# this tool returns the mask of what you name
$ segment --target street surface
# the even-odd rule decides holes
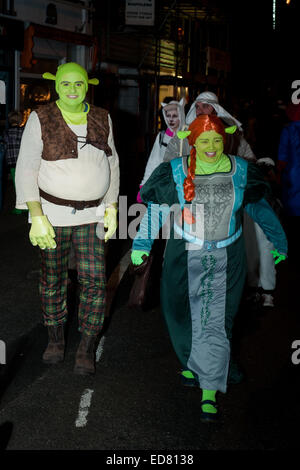
[[[75,353],[79,340],[76,315],[76,285],[71,284],[69,291],[70,319],[67,334],[67,349],[64,363],[51,366],[42,364],[41,357],[47,342],[47,333],[42,323],[38,293],[38,275],[39,259],[38,250],[29,243],[27,217],[22,215],[12,215],[13,193],[12,185],[9,180],[1,217],[0,238],[1,254],[0,273],[1,287],[0,310],[0,339],[6,345],[6,364],[0,364],[0,448],[10,451],[32,450],[49,451],[65,450],[130,451],[150,451],[154,453],[183,451],[186,455],[198,451],[229,450],[233,451],[294,450],[298,448],[298,435],[300,412],[300,352],[297,357],[297,339],[300,348],[299,296],[299,273],[291,271],[288,262],[279,266],[275,309],[252,308],[247,302],[242,305],[237,319],[235,335],[239,361],[245,373],[245,379],[242,383],[229,386],[227,394],[218,397],[221,413],[220,422],[216,425],[206,425],[199,422],[201,392],[197,389],[182,386],[179,375],[180,366],[172,349],[158,303],[144,311],[128,308],[127,301],[132,279],[127,269],[129,241],[111,240],[108,247],[108,276],[114,297],[97,350],[97,372],[95,377],[81,377],[73,373]],[[122,278],[118,288],[114,292],[119,267]]]

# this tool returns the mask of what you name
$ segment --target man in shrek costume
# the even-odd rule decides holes
[[[166,248],[161,283],[161,304],[173,346],[183,369],[188,370],[195,376],[202,391],[200,419],[205,422],[217,421],[218,415],[216,397],[217,392],[226,393],[230,356],[230,343],[234,318],[238,310],[246,275],[246,261],[242,227],[242,216],[244,208],[257,221],[277,250],[274,254],[275,262],[285,258],[287,251],[287,241],[280,223],[272,209],[264,198],[268,191],[268,186],[256,165],[239,157],[224,154],[223,149],[227,133],[235,132],[235,126],[225,129],[221,120],[216,115],[201,115],[191,123],[187,132],[178,133],[181,138],[187,137],[191,148],[190,156],[175,159],[170,162],[162,163],[152,174],[141,190],[141,199],[152,208],[146,212],[133,243],[132,263],[138,265],[142,263],[142,257],[149,254],[154,239],[160,228],[159,221],[167,217],[169,209],[175,204],[180,207],[180,218],[175,212]],[[202,230],[194,230],[200,205],[204,211],[202,238],[198,237]],[[161,211],[164,217],[156,216]]]
[[[28,207],[31,225],[29,236],[31,243],[40,248],[41,262],[41,272],[39,285],[44,323],[48,330],[49,343],[43,355],[43,362],[54,364],[63,361],[65,352],[64,324],[67,320],[67,281],[68,259],[71,243],[75,252],[80,292],[80,303],[78,313],[78,321],[81,338],[76,355],[74,373],[86,375],[95,373],[95,345],[103,324],[105,307],[106,290],[104,245],[115,232],[117,225],[117,204],[119,189],[119,162],[114,143],[111,118],[106,110],[88,104],[85,99],[89,84],[99,84],[97,79],[89,80],[86,70],[78,64],[70,62],[59,66],[56,75],[46,73],[42,77],[54,80],[59,100],[40,107],[31,113],[23,133],[16,172],[17,208]],[[96,234],[97,223],[103,223],[106,229],[104,240],[98,238]]]

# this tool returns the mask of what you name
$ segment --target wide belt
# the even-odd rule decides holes
[[[231,236],[226,238],[222,240],[215,241],[215,240],[210,241],[208,240],[202,240],[198,238],[191,235],[184,231],[175,222],[174,227],[174,231],[182,237],[185,241],[199,245],[204,249],[208,251],[215,249],[222,248],[226,247],[230,245],[239,238],[242,232],[242,226]]]
[[[69,200],[57,197],[49,194],[39,188],[40,196],[46,200],[50,202],[58,205],[67,206],[74,208],[76,210],[82,210],[86,208],[95,207],[97,207],[100,203],[102,199],[103,198],[95,199],[97,200],[81,201]]]

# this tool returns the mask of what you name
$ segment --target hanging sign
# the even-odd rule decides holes
[[[155,21],[155,0],[126,0],[126,4],[125,21],[126,25],[136,25],[153,26]]]

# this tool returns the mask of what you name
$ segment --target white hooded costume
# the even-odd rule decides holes
[[[164,161],[168,161],[171,159],[170,155],[172,152],[172,158],[179,157],[182,150],[186,152],[181,154],[186,155],[190,151],[186,149],[186,145],[180,147],[180,142],[175,133],[168,127],[166,131],[160,131],[157,136],[147,162],[143,179],[140,185],[144,185],[154,170]],[[163,117],[167,126],[168,126],[168,120],[167,122],[166,112],[175,106],[178,110],[179,121],[180,121],[178,129],[179,130],[185,129],[185,114],[184,110],[185,100],[183,97],[180,101],[172,101],[168,103],[161,103]],[[168,147],[170,142],[175,139],[174,144],[170,150]]]
[[[192,104],[188,113],[186,117],[186,124],[189,125],[196,119],[196,103],[199,102],[205,103],[211,105],[215,109],[217,116],[225,122],[228,126],[236,125],[241,134],[238,148],[237,155],[247,160],[252,161],[256,161],[256,158],[250,146],[244,138],[242,134],[243,131],[241,122],[239,121],[224,109],[218,102],[218,97],[214,93],[206,91],[207,92],[200,93]]]
[[[267,238],[257,223],[254,222],[244,210],[244,220],[243,229],[245,236],[245,242],[248,265],[248,285],[252,287],[261,287],[263,290],[270,291],[274,290],[276,285],[276,271],[272,254],[269,252],[275,248]],[[234,117],[230,114],[219,104],[217,95],[209,91],[199,94],[194,102],[191,106],[186,118],[186,124],[188,125],[196,119],[196,103],[199,102],[209,104],[215,109],[217,116],[225,122],[228,126],[236,125],[240,132],[239,139],[239,144],[237,150],[237,155],[249,161],[256,162],[256,158],[250,146],[243,136],[242,124]]]

